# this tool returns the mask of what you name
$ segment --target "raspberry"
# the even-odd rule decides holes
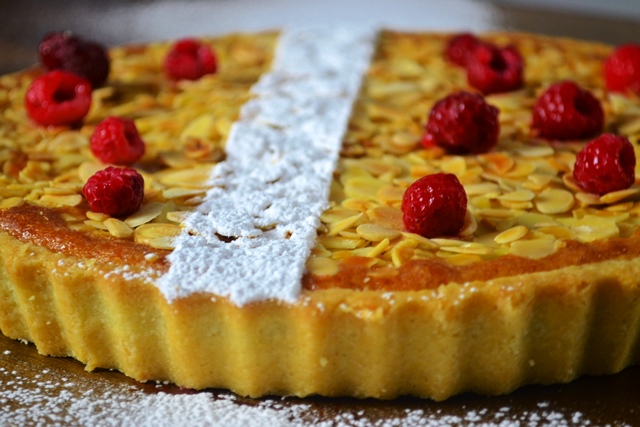
[[[89,204],[91,211],[105,214],[115,217],[125,217],[130,215],[137,211],[141,206],[144,194],[144,179],[134,168],[119,168],[111,166],[103,170],[99,171],[89,178],[83,188],[83,193]]]
[[[51,71],[35,79],[28,88],[25,98],[25,105],[28,115],[37,123],[43,125],[72,125],[82,120],[88,112],[91,105],[91,99],[92,87],[88,81],[72,73],[64,71]]]
[[[165,58],[164,67],[165,72],[170,79],[175,80],[185,79],[192,80],[196,80],[207,74],[215,73],[217,69],[217,58],[211,48],[193,39],[183,39],[175,44]]]
[[[475,36],[469,33],[461,33],[451,38],[448,43],[445,52],[446,59],[453,63],[464,67],[473,53],[476,47],[480,42]]]
[[[573,175],[578,185],[586,191],[600,195],[628,188],[635,182],[635,169],[636,161],[634,148],[626,137],[618,136],[611,134],[604,134],[590,142],[578,153],[574,168]]]
[[[406,230],[430,238],[457,234],[463,228],[467,207],[467,197],[463,187],[455,175],[442,173],[425,176],[416,181],[405,191],[402,202],[403,219]]]
[[[604,74],[606,85],[608,90],[616,92],[630,92],[640,95],[640,44],[626,44],[618,47],[607,59],[604,64]]]
[[[101,45],[92,41],[84,40],[68,32],[58,32],[47,35],[41,42],[39,46],[40,61],[46,69],[51,70],[60,69],[74,73],[86,79],[95,87],[101,86],[106,80],[108,76],[110,66],[108,56],[104,47]]]
[[[474,49],[466,64],[467,78],[470,85],[485,94],[499,93],[512,91],[523,87],[523,60],[517,49],[513,47],[509,47],[499,48],[491,44],[485,43],[480,43]]]
[[[592,137],[602,132],[604,125],[604,113],[600,101],[590,92],[580,87],[572,81],[564,81],[552,85],[539,97],[533,108],[532,128],[538,136],[549,139],[562,140],[572,140]]]
[[[488,104],[481,95],[464,92],[457,92],[437,102],[431,110],[423,139],[423,145],[427,147],[437,145],[443,148],[448,152],[457,154],[476,153],[482,153],[491,150],[497,143],[499,134],[498,109]]]
[[[145,154],[145,145],[133,121],[125,118],[115,117],[108,117],[99,123],[96,127],[91,137],[90,146],[93,154],[103,162],[118,165],[130,165],[140,159]]]

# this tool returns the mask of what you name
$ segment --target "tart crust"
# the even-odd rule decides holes
[[[567,382],[583,374],[612,374],[640,360],[640,235],[581,243],[569,240],[553,254],[536,260],[509,255],[460,266],[434,259],[410,261],[398,268],[372,268],[358,257],[341,265],[339,273],[330,276],[306,275],[298,302],[261,301],[238,307],[222,297],[198,293],[169,303],[152,281],[168,269],[168,251],[83,230],[73,230],[63,218],[80,208],[53,208],[25,205],[0,210],[0,330],[8,337],[33,342],[41,354],[75,357],[89,369],[116,369],[138,380],[170,381],[194,389],[217,387],[254,397],[270,394],[303,396],[312,395],[392,398],[406,394],[441,400],[465,391],[487,394],[503,394],[526,384]],[[532,42],[534,35],[497,35],[495,39]],[[556,42],[584,50],[590,45],[563,39]],[[391,33],[411,44],[420,37]],[[593,43],[598,56],[604,55],[610,48]]]
[[[98,368],[116,369],[138,380],[167,380],[192,389],[219,387],[252,397],[271,394],[304,396],[312,394],[385,398],[408,394],[441,400],[465,391],[487,394],[504,394],[524,384],[568,382],[581,375],[614,373],[640,361],[640,259],[611,260],[489,280],[447,284],[436,289],[387,292],[341,289],[305,290],[297,303],[289,305],[271,301],[236,306],[221,298],[198,294],[168,303],[158,289],[142,280],[107,274],[116,267],[105,262],[74,258],[0,233],[0,305],[0,327],[6,336],[33,342],[41,354],[73,357],[86,364],[89,371]]]

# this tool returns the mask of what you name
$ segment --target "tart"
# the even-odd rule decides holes
[[[201,41],[215,50],[220,69],[196,80],[171,80],[161,70],[171,42],[110,49],[111,69],[107,83],[92,90],[91,108],[80,124],[41,127],[28,117],[23,100],[30,83],[44,72],[41,68],[0,77],[2,181],[0,208],[0,328],[7,337],[33,342],[41,354],[75,357],[90,369],[115,369],[141,381],[170,381],[189,388],[226,388],[243,395],[312,395],[392,398],[407,394],[441,400],[465,391],[500,395],[526,384],[567,382],[581,375],[614,373],[640,361],[640,186],[600,194],[585,192],[573,177],[574,162],[588,139],[561,141],[540,137],[531,126],[535,101],[551,84],[570,80],[589,90],[603,106],[602,131],[627,137],[636,152],[640,134],[640,100],[634,95],[606,91],[601,67],[614,48],[595,43],[525,34],[501,33],[480,35],[481,42],[516,49],[525,62],[520,86],[483,95],[499,112],[500,131],[495,146],[482,153],[454,153],[423,141],[428,116],[437,101],[456,91],[479,92],[468,83],[465,67],[446,58],[452,34],[320,30],[234,35]],[[144,198],[137,212],[120,218],[91,210],[81,190],[91,175],[106,167],[89,148],[95,127],[110,115],[133,119],[147,149],[131,166],[144,178]],[[468,207],[458,234],[426,237],[406,231],[401,208],[404,192],[421,177],[438,173],[455,174],[465,191]]]

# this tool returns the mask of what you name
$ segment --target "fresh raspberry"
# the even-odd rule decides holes
[[[586,191],[600,195],[628,188],[635,182],[635,169],[636,161],[634,148],[626,137],[609,134],[603,134],[590,142],[578,153],[574,167],[573,175],[578,185]]]
[[[175,80],[185,79],[192,80],[196,80],[207,74],[215,73],[217,69],[217,59],[213,51],[209,46],[205,45],[194,39],[184,39],[177,42],[169,52],[165,59],[164,66],[165,73],[170,79]]]
[[[125,118],[115,117],[108,117],[99,123],[96,127],[91,137],[90,146],[92,151],[95,156],[105,163],[120,165],[129,165],[134,163],[140,159],[145,153],[145,145],[133,121]]]
[[[457,154],[482,153],[489,151],[497,144],[500,128],[498,120],[498,109],[488,104],[481,95],[464,92],[457,92],[446,97],[435,104],[430,113],[423,139],[423,145],[427,147],[437,145],[443,148],[448,152]]]
[[[523,70],[524,66],[522,57],[515,47],[508,47],[498,48],[497,46],[487,43],[480,43],[474,49],[466,64],[467,78],[470,85],[485,94],[489,94],[507,92],[519,89],[523,86]]]
[[[454,36],[450,39],[446,47],[445,54],[445,58],[449,61],[460,66],[466,66],[468,60],[477,46],[480,42],[477,37],[469,33],[462,33]]]
[[[83,188],[83,193],[89,204],[91,211],[105,214],[115,217],[126,217],[136,212],[141,206],[144,194],[144,179],[135,169],[126,167],[120,168],[110,166],[103,170],[99,171],[89,178]]]
[[[467,208],[467,197],[463,187],[455,175],[442,173],[425,176],[416,181],[405,191],[402,202],[403,221],[407,231],[431,238],[439,236],[448,236],[458,234],[463,226]]]
[[[58,126],[75,124],[84,118],[90,109],[92,88],[88,81],[72,73],[64,71],[51,71],[35,79],[28,88],[25,98],[25,106],[28,114],[37,124]]]
[[[72,72],[86,79],[95,87],[101,86],[107,79],[109,72],[110,65],[108,56],[104,47],[101,45],[92,41],[84,40],[68,32],[58,32],[48,34],[41,42],[39,46],[40,61],[46,69],[51,70],[59,69]]]
[[[616,92],[631,92],[640,95],[640,44],[626,44],[618,47],[607,59],[604,64],[604,73],[606,85],[608,90]]]
[[[590,92],[578,86],[574,81],[564,81],[552,85],[539,97],[533,108],[532,128],[538,136],[549,139],[562,140],[573,140],[590,138],[602,132],[604,125],[604,113],[600,101]]]

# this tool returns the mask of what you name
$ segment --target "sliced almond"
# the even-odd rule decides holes
[[[377,195],[381,202],[390,205],[395,203],[399,203],[402,201],[405,190],[401,188],[395,186],[391,186],[387,185],[382,187],[378,190]]]
[[[440,166],[442,171],[446,173],[451,173],[460,176],[464,174],[467,168],[466,162],[464,157],[458,156],[450,156],[442,159]]]
[[[149,223],[150,222],[161,214],[167,205],[161,202],[152,202],[145,204],[136,212],[128,217],[124,222],[128,226],[132,228],[136,228],[143,224]]]
[[[318,276],[331,276],[337,274],[339,271],[339,264],[334,260],[329,258],[312,256],[307,260],[306,267],[309,273]]]
[[[533,200],[535,196],[535,192],[525,189],[517,190],[498,196],[498,200],[512,202],[525,202]]]
[[[543,258],[555,252],[556,248],[555,243],[555,239],[549,238],[538,238],[540,239],[528,240],[519,240],[512,242],[510,246],[511,254],[524,257],[526,258],[537,259]]]
[[[500,189],[498,185],[494,183],[490,182],[481,182],[483,183],[468,184],[463,186],[468,197],[479,195],[494,194],[500,194]]]
[[[370,258],[374,258],[380,255],[389,245],[389,240],[390,239],[386,238],[381,241],[365,255]]]
[[[612,192],[605,194],[600,197],[600,202],[605,204],[609,204],[616,203],[621,201],[632,197],[640,193],[640,187],[633,187],[626,189]]]
[[[201,188],[205,186],[209,179],[213,165],[201,165],[182,170],[173,170],[162,172],[157,175],[158,180],[165,185],[172,187],[196,187]]]
[[[88,219],[100,222],[104,222],[106,220],[110,218],[110,216],[106,214],[97,212],[90,211],[86,211],[86,216]]]
[[[10,197],[0,201],[0,209],[6,209],[14,207],[22,206],[24,203],[24,199],[21,197]]]
[[[558,214],[567,212],[574,206],[574,198],[572,193],[566,190],[561,189],[547,188],[540,193],[535,199],[535,206],[541,213],[548,214]]]
[[[464,243],[461,245],[443,246],[440,248],[442,251],[463,254],[488,255],[492,252],[492,248],[476,243]]]
[[[516,160],[515,165],[512,169],[508,171],[505,175],[510,178],[525,178],[532,174],[536,171],[537,167],[535,163],[531,161]]]
[[[394,230],[398,230],[399,231],[404,229],[404,224],[402,218],[403,215],[401,210],[396,207],[386,207],[378,207],[371,209],[366,212],[372,223]]]
[[[199,189],[187,188],[173,187],[175,188],[170,188],[162,192],[162,196],[166,199],[173,199],[191,197],[205,194],[204,193],[204,189]]]
[[[512,157],[504,153],[499,152],[484,154],[477,156],[482,164],[485,165],[490,172],[495,173],[499,175],[503,175],[510,171],[514,167],[515,163]]]
[[[120,238],[128,238],[132,236],[134,232],[134,230],[122,221],[114,218],[109,218],[103,222],[110,234],[115,237]]]
[[[147,223],[136,228],[134,232],[134,242],[141,244],[145,244],[157,249],[172,250],[175,248],[175,238],[180,235],[182,230],[179,226],[171,224],[157,223]]]
[[[82,196],[78,194],[70,195],[57,195],[45,194],[40,198],[40,202],[44,205],[49,206],[59,207],[64,206],[77,206],[81,204],[83,200]]]
[[[373,201],[377,201],[377,194],[380,188],[382,188],[385,184],[384,182],[372,177],[358,177],[349,179],[344,184],[344,192],[347,197],[363,199]]]
[[[346,230],[352,227],[363,217],[363,213],[359,213],[359,214],[328,224],[328,231],[327,235],[334,236],[345,230]]]
[[[597,240],[614,237],[619,234],[619,229],[615,221],[615,220],[588,215],[580,219],[575,220],[572,225],[572,229],[575,230],[578,239],[584,242],[591,242]]]
[[[379,242],[386,239],[391,240],[402,235],[398,231],[376,224],[367,223],[359,225],[356,230],[359,236],[366,240],[373,242]]]
[[[499,244],[507,244],[513,242],[522,238],[529,232],[528,228],[522,225],[519,225],[508,229],[495,236],[494,241]]]
[[[167,212],[166,216],[167,220],[171,221],[176,223],[183,224],[191,214],[191,212],[187,211],[174,211],[170,212]]]
[[[538,157],[546,157],[551,156],[555,153],[554,149],[550,146],[545,144],[540,144],[538,145],[525,145],[517,149],[517,153],[523,157],[533,158]]]
[[[318,240],[320,244],[324,247],[328,249],[354,249],[358,248],[361,244],[361,239],[354,239],[337,236],[321,236]]]
[[[106,168],[105,165],[100,164],[95,162],[88,161],[81,164],[78,168],[78,176],[80,181],[84,183],[92,176],[97,172]]]

